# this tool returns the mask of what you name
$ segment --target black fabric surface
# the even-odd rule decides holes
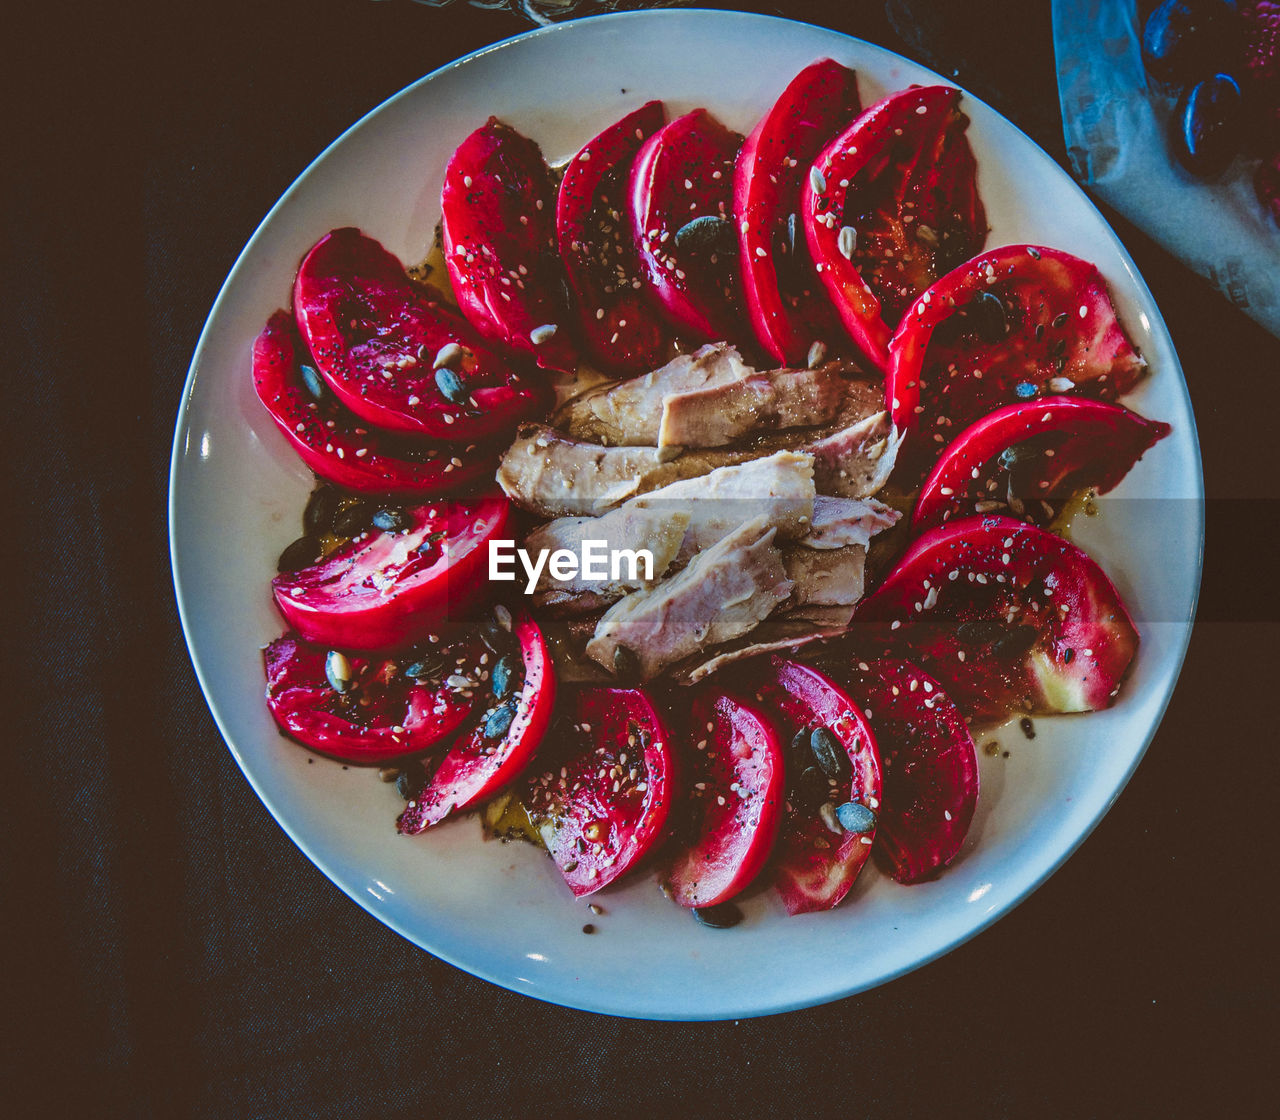
[[[335,135],[384,98],[449,59],[528,27],[514,15],[407,3],[221,0],[197,5],[26,5],[7,16],[3,341],[6,544],[3,849],[4,1027],[0,1113],[16,1116],[249,1117],[648,1115],[676,1106],[693,1115],[1260,1115],[1269,1099],[1276,1030],[1273,822],[1277,813],[1275,419],[1280,410],[1280,345],[1125,223],[1115,223],[1168,318],[1193,393],[1211,502],[1202,611],[1181,682],[1148,757],[1101,827],[1046,885],[991,929],[941,960],[877,990],[832,1005],[764,1020],[686,1025],[622,1021],[540,1004],[470,977],[408,944],[354,905],[304,858],[257,800],[216,733],[186,656],[169,581],[165,511],[170,440],[186,369],[206,314],[237,253],[274,200]],[[881,3],[804,3],[786,13],[863,36],[932,64],[992,102],[1062,161],[1047,4],[894,2],[892,23]]]

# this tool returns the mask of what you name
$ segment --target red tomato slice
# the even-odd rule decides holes
[[[629,191],[630,213],[641,265],[650,292],[681,335],[693,341],[715,341],[742,337],[742,318],[732,208],[734,164],[743,138],[720,123],[704,109],[698,109],[667,124],[644,141],[633,164]]]
[[[687,797],[676,812],[681,818],[680,833],[688,842],[672,862],[666,877],[674,900],[685,907],[707,907],[732,899],[756,877],[771,853],[781,821],[784,770],[783,747],[773,726],[760,711],[721,692],[702,692],[693,702],[687,757],[692,762]]]
[[[342,403],[363,420],[386,429],[453,442],[475,441],[510,431],[518,423],[549,403],[546,392],[518,369],[514,359],[494,352],[464,319],[444,304],[439,294],[412,284],[399,261],[376,241],[351,227],[326,234],[305,256],[294,283],[294,307],[299,327],[322,374]],[[448,363],[445,371],[434,368],[438,361]]]
[[[418,440],[398,438],[369,428],[336,401],[323,380],[313,369],[308,376],[302,372],[304,354],[292,316],[282,310],[275,313],[254,344],[253,373],[256,394],[299,456],[318,476],[352,491],[432,496],[492,479],[497,461],[468,447],[460,456],[456,449]]]
[[[578,363],[572,332],[573,317],[567,305],[565,271],[556,251],[554,220],[556,198],[551,176],[537,144],[494,117],[460,144],[446,168],[442,196],[442,234],[446,267],[463,314],[483,334],[534,356],[542,367],[571,372]]]
[[[947,87],[913,87],[890,95],[866,111],[818,156],[803,187],[801,209],[811,255],[850,336],[878,369],[889,369],[888,343],[893,329],[913,299],[943,273],[979,250],[987,234],[986,215],[976,187],[976,164],[964,133],[969,121],[958,107],[960,91]]]
[[[355,764],[380,765],[393,758],[427,751],[458,730],[470,715],[475,702],[469,694],[446,686],[443,678],[458,667],[476,665],[483,652],[476,638],[463,634],[453,640],[397,659],[342,654],[338,666],[350,675],[346,679],[326,671],[332,651],[288,635],[274,641],[264,650],[268,709],[284,734],[311,750]],[[406,676],[406,667],[424,670],[421,678]],[[330,678],[346,682],[342,692],[337,691]]]
[[[474,599],[484,585],[488,541],[506,534],[510,506],[505,498],[488,498],[464,502],[443,502],[403,510],[404,529],[386,531],[373,528],[310,567],[278,575],[271,583],[276,604],[290,625],[309,640],[336,648],[367,650],[397,647],[419,636],[425,628],[438,624]]]
[[[1056,396],[1001,408],[970,425],[946,449],[921,488],[912,517],[913,532],[919,532],[959,516],[1006,507],[1014,514],[1040,524],[1052,520],[1063,502],[1086,488],[1101,494],[1114,488],[1148,449],[1173,430],[1167,423],[1149,421],[1122,406],[1078,397]]]
[[[952,430],[961,430],[992,410],[1016,401],[1063,393],[1113,400],[1132,388],[1146,367],[1120,326],[1103,279],[1094,265],[1056,249],[1014,244],[986,252],[947,274],[920,297],[903,319],[890,343],[891,365],[885,387],[894,422],[901,430],[912,430],[898,459],[917,469],[934,458]]]
[[[822,342],[832,353],[841,348],[845,332],[809,257],[800,214],[801,190],[811,164],[830,139],[861,112],[855,72],[828,58],[807,66],[794,78],[744,143],[735,165],[734,208],[739,225],[739,258],[746,309],[760,345],[782,365],[805,366],[813,343]]]
[[[1111,706],[1137,649],[1139,636],[1119,596],[1099,566],[1076,546],[1040,528],[1002,516],[963,518],[927,532],[914,541],[879,588],[858,606],[851,635],[858,650],[885,650],[919,661],[971,718],[992,719],[1018,711],[1048,713],[1092,710]]]
[[[663,103],[653,100],[617,122],[588,143],[567,164],[558,194],[556,220],[559,250],[575,300],[579,329],[590,357],[599,368],[619,377],[637,375],[658,368],[670,357],[671,339],[667,324],[649,302],[641,281],[639,261],[627,211],[627,192],[632,166],[642,141],[663,126]]]
[[[421,791],[409,803],[397,822],[400,833],[418,834],[453,813],[472,808],[514,780],[532,759],[548,729],[555,701],[555,680],[550,655],[541,631],[531,617],[523,611],[515,617],[512,632],[519,653],[523,679],[518,692],[503,700],[493,695],[476,728],[444,755]]]
[[[649,696],[637,689],[583,688],[571,698],[564,723],[558,724],[543,756],[545,772],[529,774],[521,797],[572,893],[580,897],[595,892],[630,871],[662,838],[673,793],[675,759],[671,738]]]
[[[847,831],[829,818],[835,807],[852,802],[867,806],[881,799],[881,765],[874,735],[854,700],[829,677],[813,667],[774,656],[748,678],[753,694],[775,719],[779,730],[792,742],[785,809],[774,864],[774,883],[789,914],[831,909],[845,897],[867,859],[874,838],[875,824],[859,832]],[[823,767],[810,742],[822,728],[828,733],[831,750]]]
[[[888,860],[894,879],[907,884],[929,877],[954,861],[968,832],[979,794],[979,772],[974,742],[961,712],[933,679],[909,662],[885,659],[859,664],[849,680],[849,691],[857,698],[874,729],[884,769],[884,799],[877,816],[876,850]]]

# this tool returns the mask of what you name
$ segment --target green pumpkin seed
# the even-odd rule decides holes
[[[389,532],[400,531],[406,529],[412,524],[412,520],[404,509],[395,507],[382,508],[374,513],[371,522],[375,528]]]
[[[494,696],[499,700],[504,700],[511,694],[515,687],[518,665],[517,659],[510,653],[499,658],[493,669],[491,677],[491,684]]]
[[[298,366],[302,381],[307,392],[317,402],[324,402],[329,397],[329,389],[323,379],[315,368],[305,363]]]
[[[514,707],[509,702],[491,711],[484,722],[483,733],[486,738],[493,739],[499,739],[506,735],[514,721],[515,713]]]
[[[414,799],[419,791],[416,776],[408,770],[399,773],[395,781],[397,793],[406,801]]]
[[[845,831],[858,833],[869,832],[876,827],[876,817],[874,812],[866,806],[857,802],[847,802],[835,808],[835,817]]]
[[[442,531],[437,531],[427,535],[421,544],[417,547],[416,551],[422,554],[430,554],[437,551],[437,542],[446,537],[446,533]]]
[[[319,541],[310,536],[303,536],[293,542],[283,550],[277,561],[277,571],[281,573],[295,572],[314,563],[320,558],[322,550]]]
[[[468,401],[470,394],[458,374],[446,366],[442,366],[435,371],[434,378],[437,387],[444,398],[451,403],[458,404],[463,404]]]
[[[738,925],[743,919],[743,912],[733,902],[725,902],[717,905],[704,907],[693,907],[691,912],[697,922],[709,928],[718,929],[727,929]]]
[[[713,215],[707,215],[693,219],[679,228],[674,235],[674,245],[676,249],[711,252],[716,251],[727,252],[736,247],[736,238],[732,223],[726,219]]]
[[[960,624],[957,629],[957,635],[963,642],[973,645],[979,645],[994,641],[1003,635],[1005,631],[1005,625],[997,619],[978,619]]]
[[[982,340],[989,343],[995,343],[1004,339],[1009,332],[1007,311],[1004,304],[999,298],[989,291],[982,291],[967,305],[967,313],[974,328]]]
[[[822,771],[828,778],[838,779],[849,770],[848,756],[841,743],[828,728],[820,726],[813,731],[810,738],[810,747]]]
[[[322,535],[331,528],[338,509],[340,499],[337,491],[327,486],[320,486],[313,491],[309,498],[303,514],[303,526],[308,535]]]
[[[1019,626],[1007,632],[995,642],[992,648],[992,653],[996,656],[1002,658],[1015,658],[1025,653],[1034,645],[1038,638],[1038,632],[1034,627],[1026,626]]]
[[[368,528],[370,523],[371,511],[370,507],[363,503],[356,503],[346,508],[335,517],[332,527],[334,534],[343,537],[353,537],[358,535]]]

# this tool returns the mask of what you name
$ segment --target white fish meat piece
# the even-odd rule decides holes
[[[815,499],[809,534],[801,539],[800,543],[814,550],[837,549],[855,545],[867,548],[874,536],[896,524],[902,515],[898,510],[872,498],[846,498],[818,495]]]
[[[577,610],[591,610],[612,603],[626,594],[657,582],[672,564],[685,537],[690,518],[688,511],[677,509],[648,509],[633,502],[626,504],[599,517],[561,518],[551,521],[528,534],[523,546],[531,555],[538,549],[549,553],[563,549],[582,556],[585,541],[602,541],[610,556],[605,563],[611,574],[604,580],[587,579],[580,572],[569,580],[555,580],[549,573],[549,565],[543,569],[534,593],[534,606],[576,606]],[[620,565],[615,579],[612,555],[618,551],[648,549],[652,556],[652,580],[630,579],[630,566]]]
[[[775,545],[776,529],[758,520],[742,526],[710,548],[698,554],[687,568],[651,589],[634,592],[615,604],[600,620],[585,653],[612,672],[620,659],[630,660],[643,680],[651,679],[669,665],[751,631],[791,594],[793,585],[784,572],[781,553]],[[627,653],[619,657],[618,648],[625,647]]]
[[[642,376],[595,387],[569,401],[558,410],[553,418],[553,425],[578,439],[608,446],[657,446],[664,398],[673,393],[703,389],[740,380],[754,371],[742,361],[737,349],[726,343],[713,343],[702,347],[692,355],[680,355],[662,367]]]
[[[848,362],[833,362],[811,369],[785,368],[756,372],[735,380],[670,393],[663,398],[657,445],[691,448],[719,447],[766,433],[796,428],[822,427],[838,421],[847,426],[883,410],[883,384],[869,381],[858,367]]]
[[[877,493],[889,479],[904,434],[893,427],[886,412],[879,412],[855,424],[816,441],[805,444],[803,448],[815,456],[815,479],[819,493],[850,498],[865,498]]]

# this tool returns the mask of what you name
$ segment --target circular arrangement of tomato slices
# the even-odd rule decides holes
[[[1138,633],[1104,571],[1077,547],[1046,529],[1076,493],[1109,491],[1171,429],[1114,403],[1145,371],[1095,266],[1049,246],[1011,245],[980,252],[988,227],[957,89],[913,86],[862,110],[855,73],[828,58],[801,70],[745,140],[701,108],[667,121],[661,101],[643,104],[585,143],[556,177],[534,141],[493,117],[464,140],[446,169],[441,199],[445,290],[422,283],[374,239],[351,227],[326,233],[300,262],[290,311],[275,312],[252,349],[257,397],[301,460],[322,480],[303,514],[304,535],[282,553],[271,593],[288,631],[264,648],[267,707],[283,735],[307,749],[351,763],[389,767],[405,800],[398,831],[418,835],[470,809],[543,846],[574,897],[589,895],[648,865],[671,898],[713,928],[737,924],[736,898],[767,886],[792,915],[838,906],[872,855],[897,882],[931,879],[961,857],[980,791],[970,720],[1102,708],[1113,702],[1138,647]],[[802,661],[768,654],[730,665],[693,689],[558,685],[549,644],[534,616],[500,603],[485,582],[488,547],[521,525],[492,485],[497,455],[520,421],[547,416],[555,374],[585,365],[618,377],[639,375],[703,341],[727,341],[758,360],[803,366],[850,354],[885,373],[885,406],[905,440],[893,479],[915,497],[906,548],[863,599],[847,632]]]

